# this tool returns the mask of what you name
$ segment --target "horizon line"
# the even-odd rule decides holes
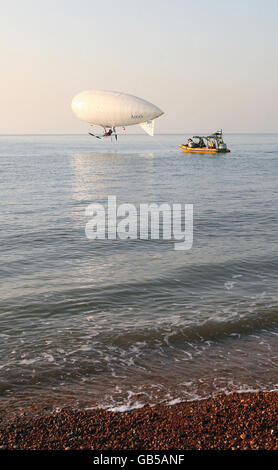
[[[70,133],[66,132],[68,133],[5,133],[1,134],[0,132],[0,137],[7,136],[86,136],[89,134],[83,133]],[[226,132],[222,134],[229,135],[240,134],[242,135],[249,134],[255,134],[253,135],[262,134],[271,135],[278,134],[278,131],[274,132],[250,132],[244,131],[246,132]],[[196,134],[196,131],[193,132],[187,131],[183,132],[177,132],[163,133],[159,133],[155,134],[155,136],[162,135],[173,135]],[[126,134],[119,134],[117,135],[136,136],[147,136],[147,134],[141,133],[128,133]],[[202,134],[204,133],[203,131]]]

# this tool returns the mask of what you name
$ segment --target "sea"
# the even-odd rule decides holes
[[[206,398],[234,392],[278,390],[278,207],[277,192],[278,170],[278,134],[225,134],[225,140],[231,152],[226,154],[198,155],[182,153],[178,145],[191,135],[158,135],[153,138],[141,135],[120,135],[118,141],[99,140],[85,135],[0,135],[0,193],[1,197],[0,292],[0,409],[19,411],[71,407],[81,409],[99,408],[123,411],[148,405],[169,404]],[[118,204],[193,204],[193,245],[185,251],[175,250],[173,239],[107,239],[87,238],[88,208],[92,203],[107,206],[108,196],[116,196]]]

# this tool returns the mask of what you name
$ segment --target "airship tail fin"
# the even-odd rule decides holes
[[[150,120],[142,123],[140,123],[141,128],[149,135],[152,136],[154,135],[154,120]]]

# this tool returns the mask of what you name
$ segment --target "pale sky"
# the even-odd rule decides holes
[[[1,11],[0,28],[0,134],[27,133],[87,133],[88,127],[73,115],[70,105],[73,96],[80,91],[88,89],[106,89],[130,93],[150,101],[164,110],[165,115],[158,119],[156,126],[157,132],[165,133],[210,132],[222,127],[225,132],[278,132],[278,0],[114,0],[0,0]]]

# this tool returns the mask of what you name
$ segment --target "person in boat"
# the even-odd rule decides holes
[[[198,147],[198,146],[190,137],[188,140],[187,146],[190,148],[194,148]]]
[[[210,149],[215,149],[215,147],[216,149],[215,144],[213,140],[210,140],[208,146]]]
[[[220,139],[219,142],[219,150],[224,151],[228,150],[227,149],[227,145],[224,143],[223,139]]]
[[[203,138],[200,137],[198,144],[198,147],[201,148],[205,147],[205,144]]]

